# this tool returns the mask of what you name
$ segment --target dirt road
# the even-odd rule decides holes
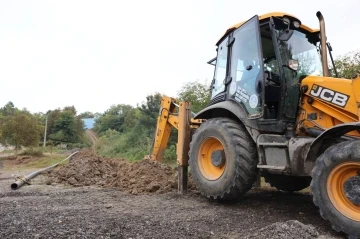
[[[147,194],[133,195],[113,188],[77,187],[65,186],[58,184],[46,185],[44,176],[37,178],[32,185],[25,186],[16,191],[10,189],[11,178],[22,172],[12,171],[2,167],[0,177],[0,238],[346,238],[342,235],[334,232],[329,224],[320,217],[318,210],[314,205],[310,193],[284,193],[273,190],[265,189],[252,190],[236,203],[220,203],[209,201],[195,192],[184,195],[178,195],[176,191],[159,194]]]
[[[98,140],[98,139],[95,133],[91,130],[86,130],[86,133],[92,142],[93,145],[95,145]]]

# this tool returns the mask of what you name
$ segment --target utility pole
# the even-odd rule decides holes
[[[47,128],[48,114],[47,112],[46,116],[45,129],[44,135],[43,148],[47,147],[46,146],[46,142]]]

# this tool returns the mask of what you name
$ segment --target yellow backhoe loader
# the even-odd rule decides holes
[[[217,43],[217,56],[207,63],[214,65],[214,76],[211,86],[211,100],[209,106],[195,114],[191,112],[191,102],[179,102],[175,99],[164,96],[161,103],[161,108],[158,119],[152,155],[153,160],[161,161],[172,127],[178,129],[177,155],[179,178],[179,192],[186,192],[188,168],[190,166],[192,177],[197,187],[205,197],[217,200],[232,200],[249,191],[260,176],[273,186],[282,191],[299,191],[311,185],[314,203],[319,207],[322,218],[330,221],[335,230],[344,232],[353,237],[360,237],[360,77],[356,76],[352,79],[343,79],[338,77],[331,53],[332,49],[326,38],[324,18],[320,12],[316,13],[320,24],[320,30],[313,29],[305,25],[297,18],[289,14],[277,12],[254,17],[229,28]]]

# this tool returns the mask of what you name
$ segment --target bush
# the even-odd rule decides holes
[[[166,149],[163,157],[163,161],[166,163],[172,164],[172,163],[176,162],[177,158],[176,151],[176,146],[174,145],[169,145]]]
[[[42,148],[38,148],[32,149],[34,148],[28,148],[30,149],[26,149],[19,154],[19,155],[26,156],[24,155],[31,156],[40,157],[44,156]]]

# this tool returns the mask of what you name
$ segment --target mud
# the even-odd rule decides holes
[[[84,150],[72,157],[68,165],[63,166],[48,173],[48,177],[47,184],[60,183],[75,186],[97,186],[105,188],[115,188],[127,193],[134,194],[138,194],[155,193],[160,194],[176,190],[177,186],[177,170],[170,167],[164,164],[146,159],[132,163],[122,159],[117,159],[103,158],[96,155],[90,150]],[[189,190],[195,190],[191,180],[189,180]]]

